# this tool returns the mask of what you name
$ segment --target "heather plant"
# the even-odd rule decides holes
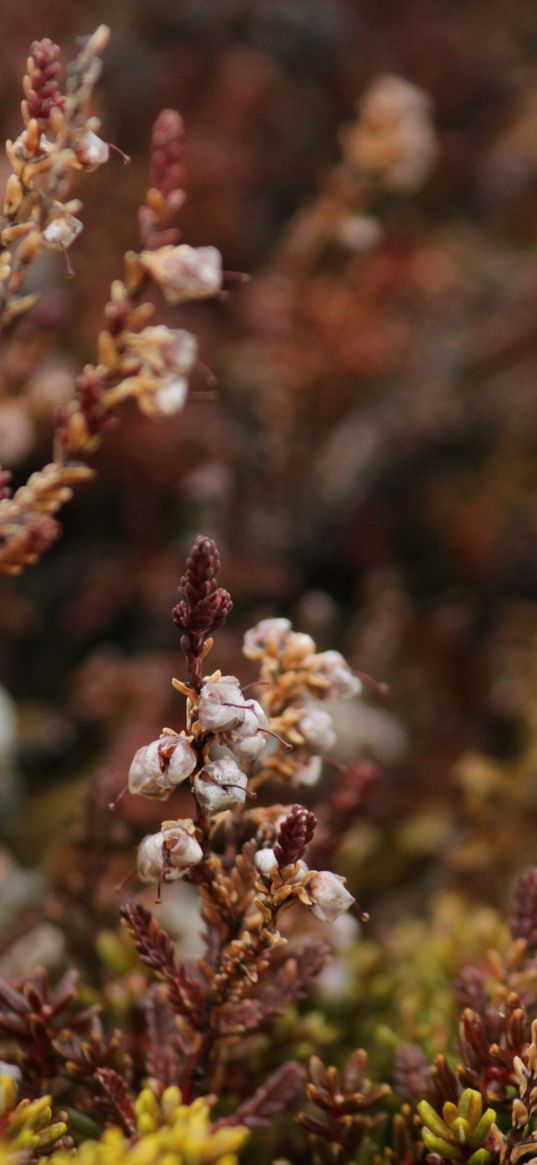
[[[179,234],[171,223],[185,196],[181,188],[183,127],[178,113],[164,110],[155,123],[152,146],[152,184],[139,211],[140,250],[126,253],[124,278],[114,280],[104,314],[105,322],[97,343],[97,363],[87,365],[77,378],[75,397],[58,410],[54,446],[54,460],[37,472],[11,496],[8,474],[4,473],[0,506],[1,546],[0,567],[4,573],[17,573],[38,559],[60,533],[54,514],[71,497],[72,487],[93,476],[85,460],[98,448],[104,431],[113,423],[119,406],[131,398],[149,415],[169,416],[184,408],[190,377],[197,363],[197,339],[187,331],[152,323],[156,308],[148,297],[149,288],[157,288],[170,305],[207,298],[221,291],[222,271],[220,253],[213,247],[194,248],[178,243]],[[24,81],[23,132],[6,146],[12,172],[6,184],[0,240],[1,326],[4,331],[36,306],[36,293],[24,294],[27,273],[43,251],[58,251],[65,257],[70,275],[69,250],[83,228],[80,200],[68,197],[74,174],[91,171],[108,162],[111,147],[99,136],[100,123],[90,112],[91,95],[101,70],[100,55],[108,42],[108,29],[103,25],[81,44],[81,49],[67,71],[64,95],[60,83],[60,49],[48,39],[33,44]]]
[[[357,1165],[503,1165],[536,1160],[537,1052],[537,870],[531,869],[517,882],[509,930],[494,911],[469,910],[456,895],[440,898],[425,921],[407,914],[370,939],[364,936],[370,918],[358,905],[356,868],[340,874],[378,773],[366,757],[345,765],[337,756],[340,704],[358,713],[360,696],[385,696],[386,689],[282,616],[260,618],[244,635],[243,654],[254,679],[213,667],[223,657],[233,599],[220,581],[221,559],[215,540],[200,534],[191,547],[173,616],[183,662],[174,680],[174,724],[140,745],[140,723],[125,730],[113,772],[105,767],[91,781],[84,818],[63,852],[64,864],[42,888],[42,912],[64,945],[41,967],[0,982],[0,1159],[11,1165],[43,1161],[79,1165],[237,1165],[238,1160]],[[113,282],[94,363],[86,365],[56,419],[53,460],[13,494],[3,473],[0,507],[0,568],[16,574],[38,559],[59,534],[54,514],[92,472],[88,463],[124,402],[133,401],[149,416],[171,417],[184,408],[191,377],[203,374],[195,335],[154,320],[156,296],[170,309],[220,294],[224,278],[216,248],[181,243],[172,219],[183,203],[183,125],[177,112],[164,110],[153,131],[151,186],[139,211],[140,249],[126,253],[123,278]],[[59,48],[47,39],[33,43],[24,81],[23,131],[7,148],[10,165],[0,229],[1,311],[7,349],[37,302],[26,281],[46,252],[61,254],[71,275],[70,250],[82,230],[81,203],[70,197],[72,180],[109,162],[110,148],[90,107],[108,31],[102,28],[84,41],[62,84]],[[428,100],[416,87],[393,75],[373,83],[341,137],[343,156],[317,203],[298,218],[280,254],[281,271],[292,271],[287,303],[294,304],[321,260],[377,245],[381,227],[371,210],[383,196],[407,194],[420,186],[436,154]],[[484,825],[479,803],[503,782],[471,757],[461,773],[477,833]],[[159,675],[152,671],[139,699],[140,717],[160,711]],[[520,761],[523,804],[531,809],[531,740]],[[190,911],[198,944],[195,954],[176,936]],[[140,688],[144,662],[125,667],[125,687]],[[111,893],[117,853],[129,868]],[[280,336],[271,351],[274,364],[290,352]],[[98,665],[96,686],[103,697],[104,669]],[[297,395],[286,415],[300,418]],[[508,867],[507,842],[498,857]]]

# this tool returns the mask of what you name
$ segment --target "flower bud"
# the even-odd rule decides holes
[[[192,370],[198,355],[198,343],[196,337],[184,329],[173,329],[161,324],[143,328],[140,332],[129,333],[127,339],[127,352],[138,357],[143,367],[154,373],[161,373],[166,370],[181,376],[187,376]]]
[[[201,247],[195,248],[185,244],[179,246],[167,245],[154,251],[142,252],[140,259],[142,264],[160,286],[167,302],[174,305],[188,301],[208,298],[218,293],[222,286],[222,263],[220,254],[215,247]]]
[[[243,643],[243,653],[250,660],[260,660],[267,651],[272,654],[280,651],[291,629],[291,624],[289,620],[284,618],[269,618],[261,621],[245,633]]]
[[[273,848],[264,848],[257,851],[254,858],[254,862],[257,869],[264,876],[269,874],[277,866],[277,862]]]
[[[65,250],[70,246],[80,233],[83,225],[81,221],[67,212],[63,212],[58,214],[50,219],[43,232],[43,237],[49,249],[58,250]]]
[[[361,693],[362,687],[360,679],[353,674],[343,656],[338,651],[330,650],[315,655],[315,671],[318,676],[326,681],[327,687],[325,698],[333,700],[342,700]]]
[[[109,157],[109,147],[107,143],[91,130],[85,130],[78,137],[73,147],[76,158],[81,168],[88,171],[92,171],[108,161]]]
[[[6,184],[5,190],[4,207],[4,215],[9,218],[15,215],[22,201],[22,187],[20,182],[15,174],[11,174]]]
[[[203,770],[194,777],[194,793],[199,804],[210,813],[216,813],[230,808],[234,805],[244,803],[247,789],[247,775],[239,767],[234,759],[230,756],[207,764]]]
[[[322,759],[318,756],[313,756],[310,760],[300,766],[293,776],[293,785],[298,785],[313,786],[319,781],[322,771]]]
[[[307,884],[307,892],[311,900],[310,910],[317,918],[324,922],[333,922],[353,904],[354,899],[345,886],[345,879],[339,875],[326,871],[313,873]]]
[[[302,663],[315,652],[315,643],[311,636],[304,633],[292,631],[287,637],[285,643],[285,651],[284,658],[286,666],[291,666]]]
[[[194,865],[203,859],[203,852],[194,835],[194,823],[188,819],[184,821],[164,822],[161,831],[155,834],[146,836],[139,845],[137,868],[140,879],[145,882],[171,881],[180,878]]]
[[[172,375],[166,378],[152,395],[151,401],[154,413],[164,417],[174,415],[182,410],[186,402],[188,387],[188,382],[185,378]]]
[[[312,704],[308,707],[298,723],[298,728],[308,747],[318,753],[325,753],[332,749],[337,739],[332,724],[332,717],[323,709]]]

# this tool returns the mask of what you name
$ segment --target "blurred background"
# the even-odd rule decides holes
[[[35,278],[43,296],[30,331],[18,331],[0,359],[0,461],[20,481],[49,458],[54,410],[70,393],[80,364],[91,359],[110,282],[121,270],[123,251],[137,243],[136,209],[146,190],[151,123],[162,107],[178,108],[186,121],[187,199],[180,223],[186,242],[220,248],[226,269],[252,275],[224,300],[168,313],[167,319],[200,335],[202,357],[219,381],[214,399],[193,399],[179,416],[152,423],[133,410],[107,439],[96,460],[98,475],[64,512],[64,537],[37,567],[2,585],[0,679],[7,695],[0,705],[1,811],[6,880],[15,860],[24,868],[0,920],[7,934],[21,901],[35,901],[37,878],[61,879],[91,786],[94,843],[126,846],[140,825],[127,807],[111,823],[102,806],[122,786],[133,751],[181,716],[168,679],[181,669],[170,614],[186,554],[198,531],[217,537],[235,609],[216,650],[223,670],[248,674],[239,654],[243,630],[258,618],[279,613],[391,687],[384,700],[373,693],[339,710],[340,760],[367,758],[379,771],[342,845],[342,865],[377,926],[423,904],[440,889],[462,890],[475,902],[505,905],[517,870],[536,860],[537,788],[537,25],[531,0],[213,0],[19,0],[17,7],[0,0],[0,119],[4,137],[19,132],[20,82],[30,41],[48,35],[72,54],[74,39],[104,20],[113,32],[97,97],[103,136],[132,155],[128,169],[117,159],[83,181],[85,231],[71,253],[77,279],[67,282],[61,260],[54,256]],[[398,169],[388,146],[393,131],[404,161]]]

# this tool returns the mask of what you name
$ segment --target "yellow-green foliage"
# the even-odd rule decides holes
[[[3,1137],[0,1143],[0,1165],[18,1165],[18,1161],[24,1161],[28,1155],[39,1156],[41,1150],[46,1150],[67,1133],[67,1125],[61,1120],[54,1121],[50,1096],[45,1096],[33,1101],[23,1100],[16,1106],[17,1085],[11,1077],[0,1074],[0,1115],[2,1119]]]
[[[425,1099],[418,1104],[418,1111],[423,1123],[422,1137],[427,1148],[432,1152],[454,1161],[466,1160],[469,1165],[487,1165],[489,1158],[489,1152],[482,1147],[490,1132],[497,1115],[492,1108],[483,1109],[483,1098],[478,1091],[468,1088],[461,1095],[457,1105],[448,1100],[443,1106],[441,1117]],[[463,1148],[475,1150],[469,1155]]]
[[[238,1152],[248,1134],[245,1128],[223,1128],[212,1130],[209,1107],[205,1100],[199,1099],[188,1105],[181,1104],[181,1094],[177,1088],[171,1086],[163,1093],[160,1103],[150,1089],[143,1090],[135,1103],[139,1136],[132,1141],[117,1127],[108,1128],[98,1141],[85,1141],[74,1151],[59,1150],[50,1157],[51,1165],[141,1165],[236,1165]]]
[[[378,1050],[380,1044],[393,1047],[402,1040],[418,1043],[428,1056],[435,1057],[439,1047],[449,1046],[457,1033],[457,1014],[453,999],[452,982],[463,966],[479,958],[490,948],[505,950],[509,934],[493,909],[486,907],[469,909],[467,903],[456,894],[446,893],[434,901],[427,919],[407,916],[391,929],[384,942],[366,940],[358,943],[351,956],[352,974],[350,995],[363,1038]],[[381,1071],[387,1066],[381,1062]]]

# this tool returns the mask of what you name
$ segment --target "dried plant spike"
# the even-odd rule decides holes
[[[32,43],[27,64],[27,72],[23,80],[25,99],[22,104],[23,117],[26,123],[33,117],[37,120],[41,129],[45,129],[49,125],[51,111],[55,108],[63,110],[66,99],[62,96],[58,78],[61,71],[61,51],[59,46],[47,38]]]
[[[515,887],[513,898],[513,907],[510,922],[510,926],[513,938],[525,940],[529,951],[534,951],[537,947],[537,867],[533,867],[522,874],[519,878]]]
[[[184,181],[184,168],[183,159],[185,134],[183,119],[177,111],[170,109],[164,109],[158,116],[154,124],[152,140],[151,175],[152,187],[156,188],[166,197],[182,188]]]
[[[198,691],[201,681],[201,664],[205,642],[213,632],[222,626],[232,609],[232,601],[228,591],[218,585],[217,577],[220,567],[220,557],[216,543],[211,539],[200,535],[195,541],[187,561],[185,574],[181,580],[180,589],[181,599],[172,612],[174,623],[182,633],[181,646],[189,665],[189,681]]]
[[[280,826],[274,848],[274,855],[279,867],[282,868],[295,863],[302,859],[313,837],[317,821],[315,814],[298,804],[294,804]]]

